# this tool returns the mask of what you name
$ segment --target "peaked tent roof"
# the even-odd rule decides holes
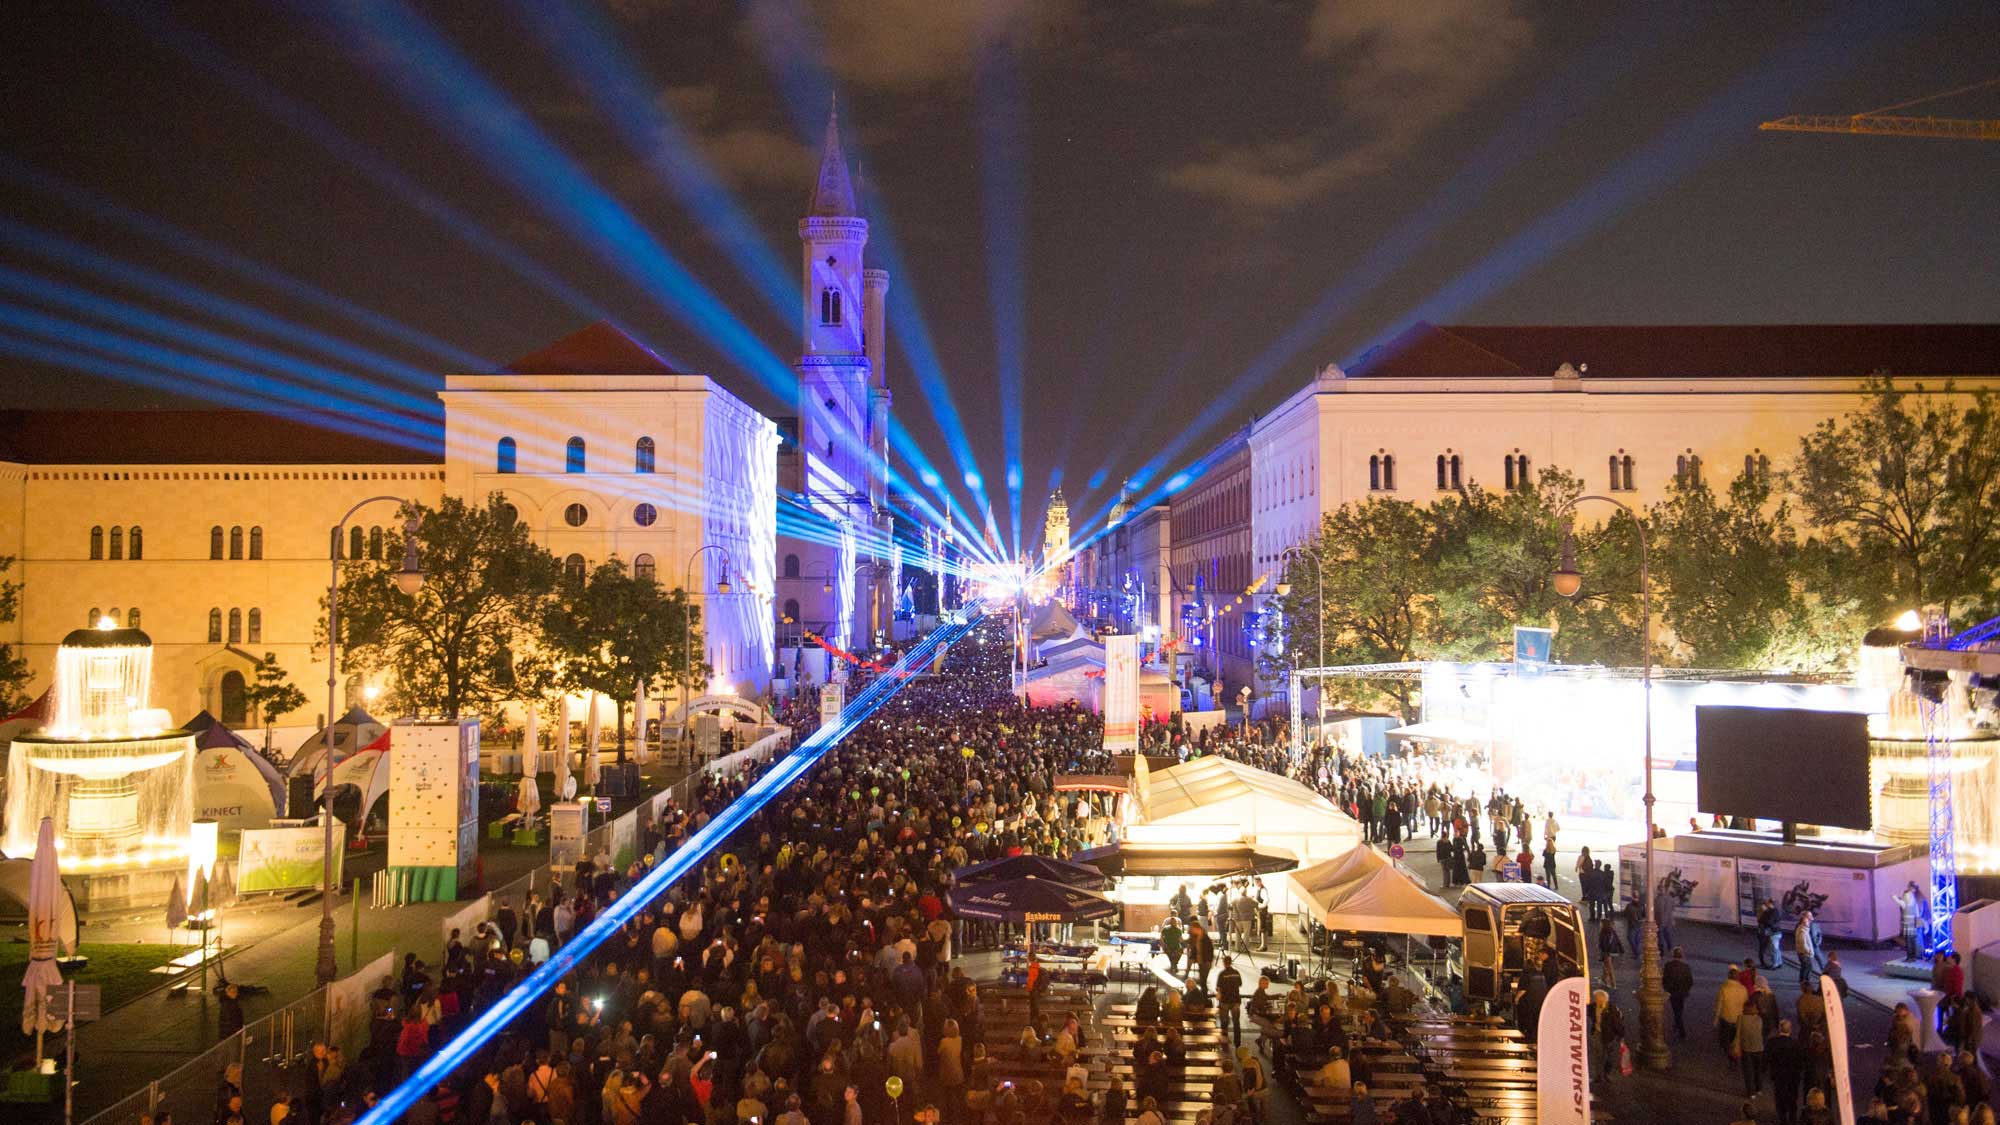
[[[1307,808],[1344,818],[1345,814],[1319,793],[1294,780],[1226,758],[1210,755],[1150,773],[1147,797],[1147,819],[1158,820],[1192,809],[1213,805],[1243,797],[1256,797]]]
[[[809,209],[809,215],[815,217],[856,217],[858,213],[855,194],[838,134],[837,106],[831,108],[822,149],[822,162]]]
[[[685,373],[676,370],[662,358],[608,321],[597,321],[538,350],[516,359],[500,368],[500,373],[532,375],[676,375]]]
[[[1463,924],[1456,909],[1422,888],[1373,847],[1364,844],[1348,854],[1293,872],[1289,878],[1294,889],[1312,904],[1319,921],[1330,929],[1454,937],[1463,937]]]

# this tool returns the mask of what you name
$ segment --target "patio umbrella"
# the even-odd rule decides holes
[[[541,772],[542,761],[540,754],[538,723],[538,710],[530,700],[524,709],[522,745],[524,774],[532,776]]]
[[[170,931],[170,936],[181,928],[187,920],[186,895],[179,875],[175,875],[166,906],[166,922]]]
[[[47,1015],[47,989],[61,986],[63,977],[56,964],[58,929],[58,902],[61,889],[52,818],[43,817],[40,824],[31,877],[29,909],[30,958],[22,980],[24,991],[23,1032],[33,1031],[36,1036],[37,1058],[41,1057],[43,1032],[62,1029],[64,1020]]]
[[[598,707],[598,695],[592,691],[589,700],[586,723],[586,747],[584,767],[584,783],[594,788],[600,781],[600,754],[601,726]]]
[[[531,819],[540,811],[542,804],[537,780],[533,775],[523,776],[520,783],[517,801],[517,809],[525,819]]]
[[[649,757],[646,736],[646,711],[647,699],[645,683],[641,681],[637,686],[634,700],[635,748],[635,760],[642,765],[647,764]]]
[[[947,897],[952,908],[959,917],[988,921],[1028,923],[1046,922],[1070,923],[1108,918],[1120,913],[1120,905],[1093,891],[1030,875],[1025,877],[950,888]]]
[[[571,771],[570,754],[570,732],[567,709],[567,699],[560,704],[556,741],[555,788],[557,797],[566,801],[573,797],[575,790],[575,781]]]
[[[1080,864],[1050,857],[1034,855],[1019,855],[990,860],[958,868],[952,872],[952,880],[955,886],[967,886],[1030,877],[1049,880],[1075,887],[1097,890],[1107,887],[1110,881],[1103,872]]]

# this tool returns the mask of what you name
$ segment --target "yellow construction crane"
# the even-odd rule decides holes
[[[1765,131],[1907,136],[1973,140],[2000,141],[2000,120],[1992,120],[1895,115],[1890,112],[2000,84],[2000,77],[1956,89],[1850,116],[1794,115],[1760,123],[1759,129]]]

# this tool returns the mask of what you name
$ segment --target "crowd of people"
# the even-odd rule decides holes
[[[984,1032],[978,987],[958,969],[943,898],[954,867],[1022,851],[1062,855],[1081,845],[1088,816],[1051,784],[1056,773],[1104,771],[1101,722],[1077,707],[1027,709],[1010,694],[1004,627],[985,626],[950,652],[941,675],[913,679],[809,773],[748,820],[701,868],[660,896],[406,1114],[404,1121],[574,1125],[884,1125],[933,1109],[932,1120],[1016,1125],[1021,1111],[1013,1090],[979,1089]],[[414,1070],[445,1037],[489,1007],[753,781],[748,773],[708,779],[690,802],[641,827],[640,859],[620,871],[600,856],[586,858],[542,900],[499,904],[493,922],[446,946],[435,965],[411,956],[395,986],[376,994],[368,1043],[352,1060],[321,1044],[270,1120],[350,1121]],[[219,1123],[242,1115],[241,1094],[225,1081]],[[813,712],[809,697],[788,717],[805,724]],[[892,1105],[888,1078],[901,1078],[903,1095]]]

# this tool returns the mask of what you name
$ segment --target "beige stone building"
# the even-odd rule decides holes
[[[233,724],[246,721],[242,692],[262,654],[274,653],[311,702],[287,722],[309,723],[325,709],[326,666],[314,647],[333,555],[378,557],[398,527],[395,503],[363,507],[337,544],[330,539],[336,522],[357,502],[383,495],[435,505],[446,493],[474,498],[498,491],[529,524],[536,539],[574,568],[595,566],[613,555],[673,586],[688,578],[704,609],[709,659],[720,678],[754,693],[767,687],[772,664],[777,439],[775,425],[708,377],[679,373],[607,324],[600,323],[491,373],[446,377],[443,454],[413,426],[406,436],[345,432],[357,417],[291,418],[241,412],[11,412],[0,415],[0,553],[17,558],[10,578],[22,584],[18,617],[3,629],[30,661],[37,693],[47,685],[56,645],[66,633],[108,615],[145,630],[155,643],[153,702],[181,720],[204,708]],[[345,667],[339,709],[367,702],[373,670]],[[718,550],[689,555],[708,543],[727,550],[731,593],[715,591],[726,562]]]

